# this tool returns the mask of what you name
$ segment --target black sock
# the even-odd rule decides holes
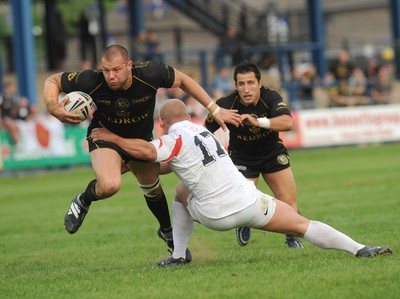
[[[164,233],[170,232],[172,229],[171,225],[171,221],[167,201],[165,195],[163,191],[161,191],[161,194],[156,197],[149,197],[145,195],[144,196],[146,200],[146,202],[150,210],[157,219],[160,225],[161,231]]]
[[[88,207],[91,205],[92,201],[96,201],[100,199],[96,194],[95,191],[95,186],[97,182],[96,179],[95,179],[90,182],[89,183],[85,191],[80,197],[81,202],[84,206]]]

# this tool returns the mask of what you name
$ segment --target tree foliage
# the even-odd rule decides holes
[[[66,28],[68,33],[75,33],[77,29],[77,25],[83,12],[84,12],[86,7],[92,5],[97,7],[99,0],[57,0],[56,3],[57,8],[61,14]],[[105,12],[112,10],[116,6],[116,1],[110,0],[102,0],[104,4],[104,8]]]

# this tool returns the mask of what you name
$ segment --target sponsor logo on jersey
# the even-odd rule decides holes
[[[103,99],[96,99],[96,103],[98,104],[102,104],[110,106],[111,104],[111,100]]]
[[[150,95],[148,95],[142,98],[136,99],[132,99],[132,103],[134,104],[136,103],[140,103],[145,102],[152,98],[152,96]]]
[[[68,81],[72,81],[75,77],[77,74],[77,72],[73,72],[69,74],[67,78],[68,78]]]
[[[270,131],[268,130],[259,130],[261,131],[257,133],[253,132],[252,133],[254,134],[250,135],[237,135],[237,139],[239,140],[246,141],[250,141],[259,140],[267,137],[270,133]]]
[[[141,115],[132,117],[123,117],[119,118],[117,117],[112,117],[103,113],[102,114],[109,122],[115,124],[119,124],[123,125],[125,124],[127,125],[137,123],[143,120],[148,119],[150,114],[148,112]]]

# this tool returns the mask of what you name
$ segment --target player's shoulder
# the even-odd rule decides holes
[[[227,109],[234,109],[234,108],[237,104],[239,101],[239,95],[237,89],[226,94],[217,100],[216,103],[221,107]]]
[[[273,89],[268,87],[262,86],[260,92],[260,97],[262,101],[263,102],[264,102],[268,105],[273,103],[282,102],[283,100],[283,98],[278,90]]]
[[[175,78],[174,68],[166,64],[161,63],[155,60],[149,60],[151,61],[135,62],[133,64],[132,71],[132,75],[138,79],[150,84],[156,82],[160,83],[164,87],[170,87],[172,84]]]
[[[279,91],[275,89],[271,88],[267,86],[262,86],[261,89],[261,95],[277,97],[281,98],[282,97]]]
[[[143,76],[152,76],[153,74],[157,74],[168,66],[157,61],[153,60],[148,61],[134,62],[132,67],[132,71],[134,75]]]
[[[73,87],[73,91],[76,87],[76,89],[87,92],[91,91],[94,87],[99,85],[100,83],[105,81],[103,74],[101,70],[96,70],[88,69],[84,70],[72,72],[63,72],[61,76],[62,83],[63,87]]]
[[[71,81],[76,80],[74,81],[83,80],[89,80],[98,79],[99,77],[103,77],[102,71],[101,70],[97,70],[88,69],[84,70],[71,72],[64,72],[63,71],[62,76],[67,78],[68,81]]]

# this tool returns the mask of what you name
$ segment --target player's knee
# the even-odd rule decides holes
[[[108,182],[104,182],[99,185],[100,193],[102,194],[98,194],[99,196],[104,197],[109,197],[115,194],[119,191],[120,187],[120,182],[118,181],[106,181]]]

